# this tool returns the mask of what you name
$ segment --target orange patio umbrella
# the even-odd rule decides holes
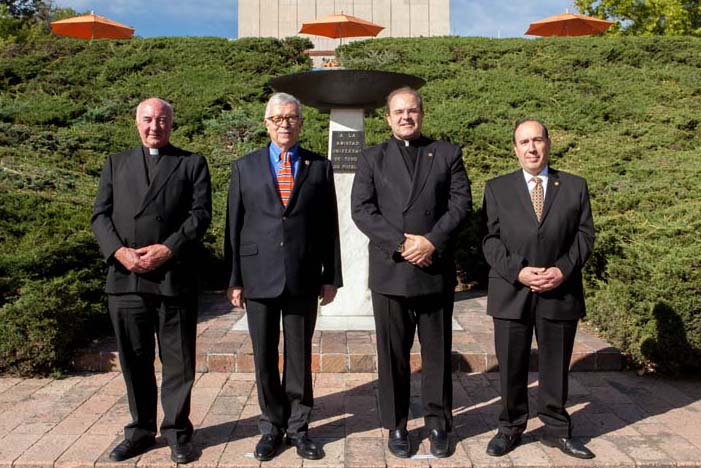
[[[311,21],[303,23],[299,33],[315,35],[332,38],[363,37],[375,37],[384,27],[351,15],[341,14],[337,14],[315,19]]]
[[[51,22],[51,32],[55,34],[85,39],[127,39],[132,37],[134,33],[134,29],[130,27],[111,20],[105,17],[96,15],[92,12],[89,14]]]
[[[600,34],[606,31],[614,22],[578,14],[566,13],[550,17],[531,23],[525,34],[541,36],[580,36]]]

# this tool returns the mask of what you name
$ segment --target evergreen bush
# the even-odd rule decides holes
[[[511,146],[511,124],[523,116],[539,117],[548,124],[553,138],[552,165],[589,179],[597,236],[594,253],[585,270],[589,323],[629,355],[633,364],[671,372],[699,370],[701,361],[701,249],[697,233],[701,228],[701,166],[698,162],[701,134],[701,39],[680,37],[509,39],[439,37],[370,40],[350,43],[337,50],[344,66],[412,73],[428,80],[422,91],[426,105],[425,134],[461,145],[473,189],[475,215],[459,238],[458,267],[463,283],[484,287],[486,270],[479,246],[479,217],[485,180],[518,168]],[[105,270],[88,225],[99,173],[107,155],[139,144],[133,113],[139,101],[154,94],[170,101],[177,111],[172,143],[206,155],[212,172],[214,220],[204,242],[208,248],[206,286],[221,289],[225,281],[221,260],[227,187],[231,162],[267,141],[262,119],[272,77],[310,69],[310,61],[302,52],[311,46],[308,40],[169,38],[87,42],[54,36],[36,35],[0,43],[0,370],[25,373],[47,373],[65,364],[76,344],[104,328],[106,318],[102,288]],[[328,116],[306,107],[302,144],[316,152],[326,153]],[[378,143],[389,135],[381,109],[365,118],[367,145]]]

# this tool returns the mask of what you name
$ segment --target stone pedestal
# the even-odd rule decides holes
[[[364,111],[360,109],[331,109],[329,131],[329,156],[334,165],[336,192],[338,208],[344,286],[340,288],[334,302],[321,308],[321,327],[327,322],[330,327],[335,321],[346,330],[374,330],[370,292],[368,288],[368,239],[355,225],[351,218],[350,207],[350,197],[354,175],[354,167],[343,167],[346,162],[339,151],[344,149],[343,143],[349,143],[348,147],[359,142],[362,149],[364,126]],[[349,147],[348,150],[352,155],[358,148]],[[327,320],[332,317],[336,317],[334,321]]]

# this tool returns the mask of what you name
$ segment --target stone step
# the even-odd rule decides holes
[[[208,293],[202,296],[198,325],[197,352],[197,372],[254,372],[252,348],[248,331],[235,329],[236,323],[244,317],[245,311],[232,309],[222,294]],[[486,296],[481,291],[457,294],[454,313],[453,342],[452,367],[454,372],[494,372],[498,370],[495,353],[491,318],[485,314]],[[373,373],[377,371],[376,340],[374,330],[341,331],[317,330],[313,337],[312,372],[329,373]],[[613,371],[622,369],[623,361],[620,351],[598,337],[585,326],[579,326],[570,367],[572,371]],[[120,370],[115,341],[112,337],[98,340],[89,347],[78,351],[73,362],[74,369],[80,371],[116,371]],[[417,372],[421,369],[420,345],[417,336],[411,352],[412,371]],[[538,370],[537,346],[534,341],[531,353],[531,371]],[[282,341],[278,347],[282,354]],[[281,353],[279,366],[283,365]]]

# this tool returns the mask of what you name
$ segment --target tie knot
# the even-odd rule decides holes
[[[289,152],[286,151],[282,153],[280,157],[283,163],[288,164],[290,163],[290,156]]]
[[[542,179],[540,177],[536,176],[537,177],[534,177],[530,180],[532,181],[537,185],[541,185],[542,183]]]

